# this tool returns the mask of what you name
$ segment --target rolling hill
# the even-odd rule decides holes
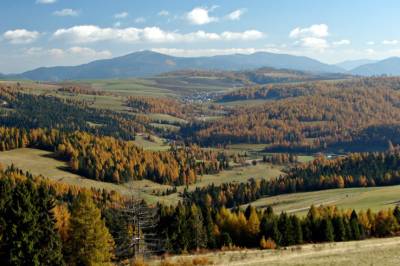
[[[398,57],[392,57],[373,63],[362,65],[352,70],[351,71],[352,74],[366,76],[386,75],[395,76],[400,75],[400,58]]]
[[[348,71],[349,71],[363,65],[368,64],[375,63],[378,61],[376,60],[364,59],[360,59],[358,60],[346,60],[342,62],[335,64],[335,65]]]
[[[240,54],[212,56],[210,57],[176,57],[149,51],[141,51],[110,59],[94,61],[86,64],[75,66],[43,67],[12,76],[15,78],[19,78],[35,80],[48,80],[53,81],[83,79],[97,79],[118,78],[141,77],[157,75],[166,72],[188,69],[215,70],[244,70],[263,67],[282,68],[303,71],[323,73],[332,73],[345,72],[342,68],[332,65],[325,64],[313,59],[302,56],[298,56],[260,52],[248,55]]]

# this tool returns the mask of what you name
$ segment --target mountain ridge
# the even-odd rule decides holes
[[[20,74],[12,75],[12,77],[25,79],[38,80],[56,81],[78,79],[98,79],[139,77],[152,76],[167,72],[185,69],[216,70],[245,70],[254,69],[262,67],[270,67],[280,69],[286,69],[322,73],[343,73],[345,70],[334,65],[325,64],[317,60],[308,57],[264,52],[259,52],[247,55],[246,54],[219,55],[207,57],[181,57],[173,56],[146,50],[108,59],[97,60],[84,64],[73,66],[40,67]]]

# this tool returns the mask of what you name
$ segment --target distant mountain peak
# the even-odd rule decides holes
[[[25,72],[15,77],[36,80],[49,80],[53,81],[57,80],[90,79],[124,78],[135,77],[141,77],[157,75],[166,72],[188,69],[211,70],[231,71],[256,69],[262,67],[267,67],[321,73],[336,73],[345,72],[342,68],[332,65],[325,64],[317,60],[302,56],[297,56],[285,54],[279,54],[267,52],[259,52],[251,54],[242,54],[220,55],[205,57],[180,57],[163,54],[155,51],[147,50],[134,52],[123,56],[113,58],[94,61],[89,63],[76,66],[40,68]]]

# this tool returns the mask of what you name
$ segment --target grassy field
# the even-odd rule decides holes
[[[387,187],[353,188],[341,189],[333,189],[313,192],[297,193],[268,197],[260,199],[252,203],[253,206],[261,208],[272,206],[276,212],[285,211],[291,213],[296,213],[302,215],[306,214],[310,206],[313,204],[317,206],[322,205],[335,205],[340,208],[347,209],[366,210],[369,208],[372,210],[378,210],[386,208],[393,207],[400,202],[400,186],[389,186]]]
[[[94,187],[100,189],[113,190],[125,195],[137,194],[140,189],[141,195],[147,202],[152,203],[160,202],[175,205],[180,199],[179,194],[175,193],[167,196],[160,196],[154,195],[154,191],[164,191],[168,189],[172,189],[172,186],[159,184],[148,180],[133,181],[127,184],[123,184],[119,185],[110,183],[97,181],[85,178],[73,173],[69,172],[66,162],[55,159],[52,152],[45,151],[36,149],[24,148],[4,152],[0,152],[0,163],[4,165],[9,165],[13,164],[24,171],[28,171],[35,175],[41,175],[55,181],[89,188]],[[201,177],[198,183],[189,186],[190,191],[198,187],[206,186],[212,183],[216,185],[226,182],[243,182],[251,178],[272,178],[281,174],[280,167],[267,164],[259,164],[255,166],[241,167],[235,167],[231,170],[223,171],[214,175],[205,175]],[[170,146],[163,144],[161,139],[156,139],[156,143],[145,140],[142,136],[138,136],[136,141],[138,145],[142,145],[144,149],[157,150],[168,149]],[[181,186],[177,188],[178,192],[182,192],[185,187]]]
[[[134,141],[131,141],[136,145],[141,147],[145,150],[160,151],[170,150],[170,146],[165,142],[165,140],[153,135],[153,137],[152,135],[153,141],[150,141],[145,138],[145,136],[141,135],[137,135]]]
[[[400,260],[400,256],[398,252],[400,245],[400,237],[392,237],[394,238],[374,239],[359,241],[341,242],[317,244],[311,244],[296,246],[278,250],[256,250],[224,251],[195,255],[175,256],[167,259],[172,263],[176,263],[176,265],[194,265],[187,263],[193,261],[194,258],[205,258],[212,265],[249,266],[278,265],[284,266],[289,265],[303,265],[324,266],[329,265],[333,266],[352,265],[384,265],[388,266],[395,265],[399,265]],[[159,265],[160,261],[149,261],[151,266]]]
[[[254,166],[235,167],[231,170],[223,171],[217,174],[210,175],[206,175],[202,176],[200,181],[195,184],[190,186],[190,188],[194,188],[198,186],[205,186],[212,183],[216,185],[220,185],[221,183],[234,182],[243,182],[251,178],[259,179],[263,178],[267,179],[274,178],[282,174],[280,166],[276,166],[271,164],[264,164],[260,163]]]

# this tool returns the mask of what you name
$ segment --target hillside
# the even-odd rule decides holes
[[[44,67],[25,72],[14,76],[16,78],[22,78],[34,80],[49,80],[53,81],[77,79],[98,79],[117,78],[138,77],[151,76],[166,72],[187,69],[224,70],[238,70],[251,69],[265,67],[293,69],[302,71],[319,72],[343,72],[343,69],[336,66],[328,65],[307,57],[261,52],[248,55],[240,54],[212,56],[213,57],[176,57],[149,51],[141,51],[110,59],[94,61],[86,64],[75,66]]]
[[[364,59],[361,59],[357,60],[347,60],[340,62],[336,64],[335,65],[344,69],[348,71],[349,71],[363,65],[368,64],[375,63],[378,61],[376,60]]]
[[[352,74],[357,75],[367,76],[380,75],[386,75],[395,76],[400,75],[400,58],[398,57],[392,57],[377,62],[368,64],[362,65],[352,70],[351,71]]]

